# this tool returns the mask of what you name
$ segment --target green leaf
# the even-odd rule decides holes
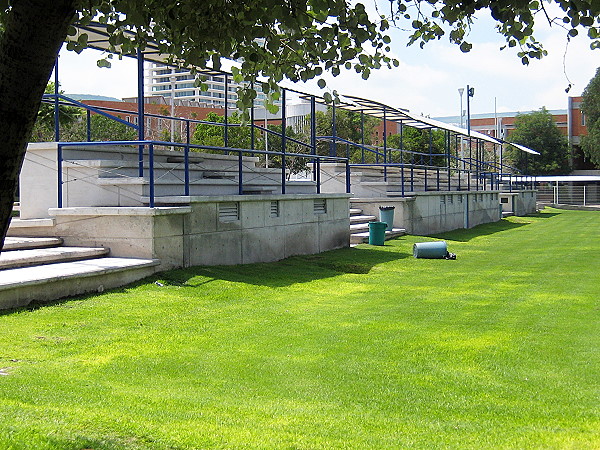
[[[109,59],[104,58],[97,61],[97,66],[100,68],[109,68],[111,67],[111,63],[107,60]]]

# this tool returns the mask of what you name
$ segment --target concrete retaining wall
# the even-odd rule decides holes
[[[51,208],[48,213],[54,218],[54,226],[12,227],[8,235],[49,236],[61,236],[67,245],[104,246],[111,248],[111,256],[135,257],[161,260],[161,270],[198,265],[226,265],[273,261],[300,254],[313,254],[349,245],[348,194],[266,195],[192,197],[190,206],[157,208],[135,207],[97,207]]]
[[[499,191],[460,192],[451,191],[447,192],[429,192],[417,193],[411,197],[397,198],[363,198],[351,200],[352,205],[363,210],[364,214],[379,216],[379,206],[395,206],[394,227],[405,228],[409,234],[428,235],[461,228],[470,228],[480,224],[498,221],[501,217],[498,195]]]
[[[523,216],[535,213],[536,211],[537,195],[537,191],[527,190],[522,191],[504,192],[500,192],[500,203],[504,212],[511,212],[518,216]]]

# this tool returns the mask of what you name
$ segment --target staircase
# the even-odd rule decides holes
[[[151,275],[160,261],[154,260],[110,257],[108,248],[72,247],[64,246],[61,238],[7,237],[0,258],[0,309],[10,309],[25,306],[32,301],[49,301],[90,292],[101,292],[105,289],[121,286]]]
[[[361,209],[352,207],[350,209],[350,245],[356,245],[362,243],[368,243],[369,237],[369,222],[378,221],[377,217],[369,215],[364,215]],[[398,228],[394,228],[390,231],[386,231],[385,236],[386,240],[407,234],[406,233],[405,229]]]

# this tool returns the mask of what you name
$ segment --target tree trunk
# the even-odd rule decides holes
[[[66,37],[68,28],[75,16],[75,0],[20,0],[14,2],[4,25],[4,32],[0,34],[0,247],[1,250],[8,228],[19,175],[30,136],[47,82],[52,72],[54,63],[62,44]]]

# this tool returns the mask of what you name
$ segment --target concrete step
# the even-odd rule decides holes
[[[106,289],[121,286],[151,275],[160,261],[144,259],[103,257],[89,260],[65,262],[9,269],[0,271],[0,309],[9,309],[26,306],[32,301],[50,301],[66,297],[92,292],[101,292]]]
[[[13,218],[10,223],[9,230],[12,235],[24,233],[16,230],[22,229],[33,228],[47,228],[49,229],[55,226],[55,220],[52,218],[37,218],[27,219]]]
[[[358,208],[350,208],[349,213],[350,211],[350,216],[357,215],[363,214],[362,213],[362,209]]]
[[[2,250],[3,252],[7,251],[31,249],[32,248],[38,248],[56,247],[62,245],[63,240],[59,238],[49,237],[42,237],[38,238],[34,237],[6,237],[4,243]]]
[[[63,160],[103,160],[134,161],[137,163],[139,157],[137,148],[124,146],[89,146],[71,146],[63,148]],[[189,154],[189,159],[190,163],[201,163],[205,165],[210,164],[220,165],[224,162],[233,162],[238,160],[238,155],[234,154],[226,155],[222,153],[207,153],[191,151]],[[182,150],[175,150],[154,148],[154,163],[169,162],[179,163],[184,161],[184,155]],[[258,162],[258,158],[244,155],[243,158],[244,163],[254,163]],[[148,147],[144,148],[144,161],[148,160]]]
[[[368,243],[369,237],[369,232],[368,230],[364,232],[351,233],[350,238],[350,244],[354,245],[362,243]],[[394,228],[391,230],[385,232],[385,241],[396,237],[402,236],[406,234],[406,230],[401,228]]]
[[[139,165],[137,161],[119,160],[65,160],[62,167],[77,170],[93,169],[102,177],[120,176],[133,177],[138,176]],[[229,177],[237,175],[239,170],[238,161],[223,161],[217,166],[216,162],[206,165],[202,163],[189,163],[190,178],[202,178]],[[164,162],[155,162],[154,167],[154,171],[157,176],[163,176],[171,174],[182,178],[185,171],[185,167],[182,163]],[[278,176],[281,170],[277,168],[269,168],[257,167],[252,164],[248,164],[244,162],[242,169],[244,173],[255,173],[264,176]],[[149,172],[150,165],[145,161],[143,166],[145,175]]]
[[[97,258],[107,255],[110,249],[104,248],[76,247],[60,247],[38,248],[30,248],[5,252],[0,253],[0,270],[4,270],[14,268],[40,265],[78,260]]]
[[[363,223],[367,223],[372,221],[376,221],[378,219],[374,216],[366,215],[351,215],[350,218],[350,223],[352,224]]]
[[[361,223],[350,224],[350,232],[351,234],[356,233],[367,231],[368,233],[369,227],[368,223],[361,222]]]

